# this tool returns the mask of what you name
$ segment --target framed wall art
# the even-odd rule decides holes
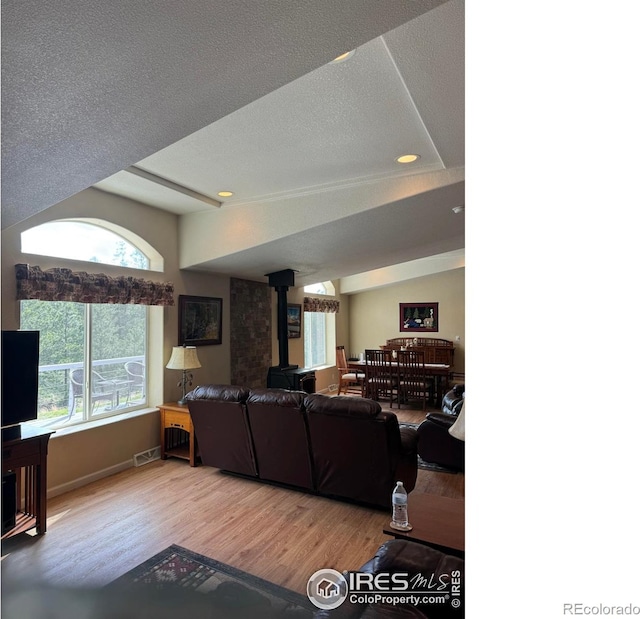
[[[221,344],[222,338],[222,299],[213,297],[179,295],[178,318],[179,326],[178,345],[199,346]]]
[[[287,325],[288,339],[299,338],[301,337],[301,304],[287,304]]]
[[[399,328],[400,332],[437,332],[439,329],[438,316],[438,303],[399,303]]]

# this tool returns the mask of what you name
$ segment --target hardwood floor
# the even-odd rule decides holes
[[[224,474],[213,468],[201,466],[193,468],[184,460],[169,459],[134,468],[48,500],[48,532],[41,538],[24,534],[2,542],[2,569],[3,587],[21,579],[66,587],[103,586],[171,544],[177,544],[304,594],[309,576],[319,568],[356,569],[371,557],[378,546],[389,538],[381,532],[390,517],[386,512],[280,488]],[[415,492],[439,494],[455,498],[464,498],[464,475],[419,470]],[[422,421],[423,411],[398,411],[400,421]]]

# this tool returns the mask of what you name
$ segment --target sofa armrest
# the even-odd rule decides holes
[[[400,427],[401,448],[402,454],[413,454],[417,453],[418,435],[417,429],[412,427],[402,426],[404,427]]]
[[[457,416],[445,413],[429,413],[426,417],[426,419],[424,423],[428,422],[432,423],[437,426],[447,430],[454,424],[457,419]]]
[[[464,463],[465,445],[464,441],[452,436],[449,431],[458,418],[456,416],[442,413],[429,413],[426,418],[418,428],[418,453],[423,460],[455,470],[464,470]]]
[[[418,438],[417,428],[402,426],[399,428],[400,436],[400,444],[395,466],[394,476],[396,481],[403,481],[406,491],[410,492],[415,488],[418,469],[417,465],[418,443]],[[389,502],[391,498],[389,494]]]
[[[445,554],[435,549],[425,545],[401,539],[392,539],[381,545],[373,558],[363,566],[364,570],[374,573],[396,571],[414,573],[418,572],[440,574],[449,573],[453,570],[464,571],[464,559]]]

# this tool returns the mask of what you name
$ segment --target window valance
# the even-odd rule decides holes
[[[339,308],[340,302],[336,300],[310,297],[304,297],[304,311],[307,312],[335,313],[339,312]]]
[[[74,272],[66,268],[54,268],[43,271],[40,267],[23,264],[16,264],[17,300],[32,299],[47,301],[63,301],[84,303],[133,304],[168,306],[174,306],[173,284],[169,282],[155,282],[127,276],[114,277],[99,273]]]

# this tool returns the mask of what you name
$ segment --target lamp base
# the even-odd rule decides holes
[[[182,406],[186,406],[188,401],[184,398],[183,398],[177,401],[178,406],[179,405]]]

